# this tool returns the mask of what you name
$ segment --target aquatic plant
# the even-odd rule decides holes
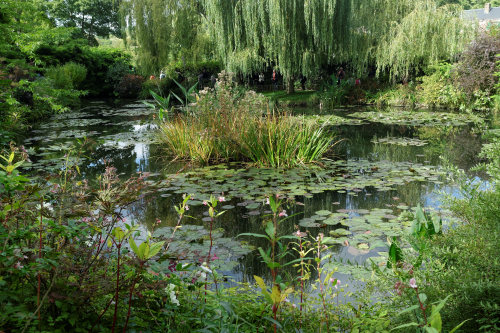
[[[310,122],[305,123],[300,119],[268,110],[267,101],[253,92],[242,93],[231,81],[231,76],[226,73],[220,73],[216,90],[206,89],[200,92],[199,100],[190,108],[191,114],[181,116],[169,122],[160,122],[158,136],[158,141],[165,146],[165,152],[175,159],[181,159],[204,164],[226,161],[237,161],[252,162],[258,166],[287,167],[319,161],[330,149],[335,142],[333,134],[326,129],[327,123],[320,125]]]

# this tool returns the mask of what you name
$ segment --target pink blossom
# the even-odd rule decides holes
[[[288,216],[286,212],[286,210],[284,210],[279,213],[279,217],[287,217]]]
[[[339,289],[337,288],[340,287],[341,281],[337,279],[337,280],[335,287],[334,285],[335,289]]]
[[[415,278],[411,278],[409,282],[409,286],[412,288],[416,289],[417,287],[416,280]]]
[[[266,204],[269,205],[270,203],[269,198],[266,198]]]
[[[296,230],[298,231],[294,234],[298,237],[304,237],[308,234],[301,232],[299,231],[301,230]]]
[[[203,202],[203,205],[207,206],[208,204],[208,203],[205,199]]]
[[[402,290],[405,286],[400,282],[402,281],[397,281],[394,286],[394,288],[397,294],[400,295],[402,294]]]
[[[218,259],[220,258],[216,256],[216,255],[215,253],[211,259],[213,261]]]
[[[220,202],[224,202],[225,201],[225,197],[223,196],[219,196],[218,201]]]
[[[14,266],[14,268],[19,269],[21,269],[25,267],[18,261]]]
[[[185,206],[185,210],[188,211],[189,209],[189,205],[186,204]]]

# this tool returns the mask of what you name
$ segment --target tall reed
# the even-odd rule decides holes
[[[232,82],[230,75],[221,72],[216,89],[206,89],[200,92],[196,103],[190,106],[190,111],[172,120],[160,121],[158,140],[165,148],[165,153],[174,159],[187,160],[195,163],[204,164],[233,161],[251,162],[262,167],[289,167],[319,161],[335,144],[335,135],[326,129],[327,123],[322,125],[306,122],[301,117],[294,117],[278,111],[269,112],[266,98],[252,91],[242,92]]]

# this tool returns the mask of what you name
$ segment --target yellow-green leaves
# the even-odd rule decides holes
[[[146,261],[150,259],[159,253],[165,243],[165,241],[158,242],[152,243],[149,242],[149,239],[137,246],[133,238],[129,238],[129,244],[132,250],[140,261]]]
[[[264,281],[261,277],[254,275],[257,285],[261,288],[261,292],[262,294],[269,303],[273,304],[278,305],[283,302],[284,302],[288,295],[289,295],[293,292],[293,288],[287,288],[283,293],[277,285],[273,286],[272,290],[270,293],[267,289],[267,287]]]

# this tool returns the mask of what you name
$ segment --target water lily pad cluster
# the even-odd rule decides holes
[[[367,111],[369,112],[357,112],[350,114],[350,117],[367,120],[373,122],[377,122],[392,125],[428,126],[461,126],[469,124],[469,123],[480,124],[484,122],[482,118],[476,115],[465,113],[445,113],[441,112],[415,111],[409,111],[393,109],[383,112]]]
[[[425,140],[421,140],[412,138],[404,137],[388,137],[384,138],[375,138],[371,140],[372,143],[379,144],[389,144],[401,146],[424,146],[428,144],[429,143]]]
[[[181,174],[169,175],[166,181],[170,186],[163,190],[181,194],[185,193],[192,194],[199,200],[207,200],[211,193],[224,194],[228,198],[237,198],[244,201],[253,201],[259,204],[271,193],[278,193],[291,199],[300,196],[311,198],[315,194],[330,191],[336,191],[356,197],[363,188],[371,187],[379,191],[386,191],[393,190],[395,185],[403,185],[410,182],[419,181],[442,183],[445,175],[445,171],[435,167],[417,163],[381,161],[373,162],[366,160],[349,161],[326,161],[322,167],[298,168],[287,170],[256,168],[238,168],[232,165],[221,165],[202,168]],[[258,207],[252,204],[252,210]]]
[[[107,149],[121,149],[132,148],[138,145],[142,147],[154,143],[154,127],[151,115],[154,110],[142,104],[131,104],[118,108],[113,108],[103,103],[91,103],[91,105],[75,111],[54,115],[49,121],[45,122],[32,131],[33,135],[25,140],[25,145],[35,148],[33,156],[34,163],[24,165],[25,169],[48,170],[60,170],[64,164],[64,155],[71,146],[75,144],[77,139],[88,138],[97,142]]]
[[[302,118],[301,120],[309,122],[313,122],[321,124],[328,123],[332,125],[357,125],[366,124],[366,121],[359,119],[348,118],[336,115],[306,115],[308,116],[303,116],[298,119]]]
[[[175,232],[170,244],[167,255],[175,260],[198,263],[210,261],[211,265],[222,271],[232,271],[238,264],[237,260],[252,251],[253,247],[244,242],[225,237],[223,229],[217,229],[212,231],[212,236],[213,246],[210,258],[208,256],[208,252],[210,243],[209,230],[203,226],[195,225],[184,225]],[[163,227],[158,229],[154,232],[153,236],[163,240],[170,241],[174,227]]]

